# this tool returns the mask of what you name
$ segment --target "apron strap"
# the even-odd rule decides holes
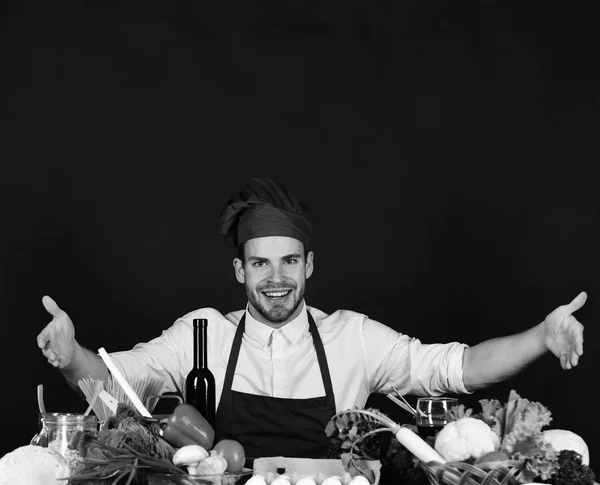
[[[228,397],[231,390],[234,373],[237,366],[245,325],[245,311],[240,320],[235,334],[230,353],[230,358],[229,356],[223,387],[222,394]]]
[[[310,312],[306,309],[308,318],[310,332],[313,340],[323,382],[326,396],[330,398],[334,398],[333,388],[329,369],[323,344],[321,339],[315,322]],[[240,320],[236,331],[232,345],[224,380],[222,395],[229,397],[231,389],[235,370],[237,366],[245,325],[245,318],[246,314],[245,312]]]
[[[332,383],[327,360],[323,344],[318,331],[315,321],[309,311],[307,310],[309,325],[309,329],[311,333],[320,368],[321,374],[323,381],[325,392],[327,397],[333,398],[334,395],[333,390]]]

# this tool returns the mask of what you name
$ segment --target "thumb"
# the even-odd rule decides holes
[[[587,293],[585,292],[581,292],[578,296],[573,299],[569,304],[565,306],[565,308],[568,314],[571,314],[580,309],[585,303],[587,299]]]
[[[58,317],[62,312],[62,311],[58,306],[56,302],[51,298],[49,296],[45,295],[42,299],[42,303],[45,308],[49,313],[55,317]]]

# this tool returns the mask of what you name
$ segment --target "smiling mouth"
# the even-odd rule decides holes
[[[263,296],[264,295],[269,299],[274,300],[278,300],[282,299],[286,297],[290,294],[292,290],[285,290],[281,291],[267,291],[263,292]]]

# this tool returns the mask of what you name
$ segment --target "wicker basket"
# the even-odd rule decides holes
[[[437,462],[421,463],[431,485],[518,485],[528,482],[521,477],[521,464],[517,461],[507,461],[483,463],[476,466],[463,462],[453,462],[443,463]]]

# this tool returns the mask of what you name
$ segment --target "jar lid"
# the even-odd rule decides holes
[[[94,415],[85,415],[81,413],[40,413],[41,419],[46,422],[59,423],[87,423],[94,424],[98,422],[98,418]]]

